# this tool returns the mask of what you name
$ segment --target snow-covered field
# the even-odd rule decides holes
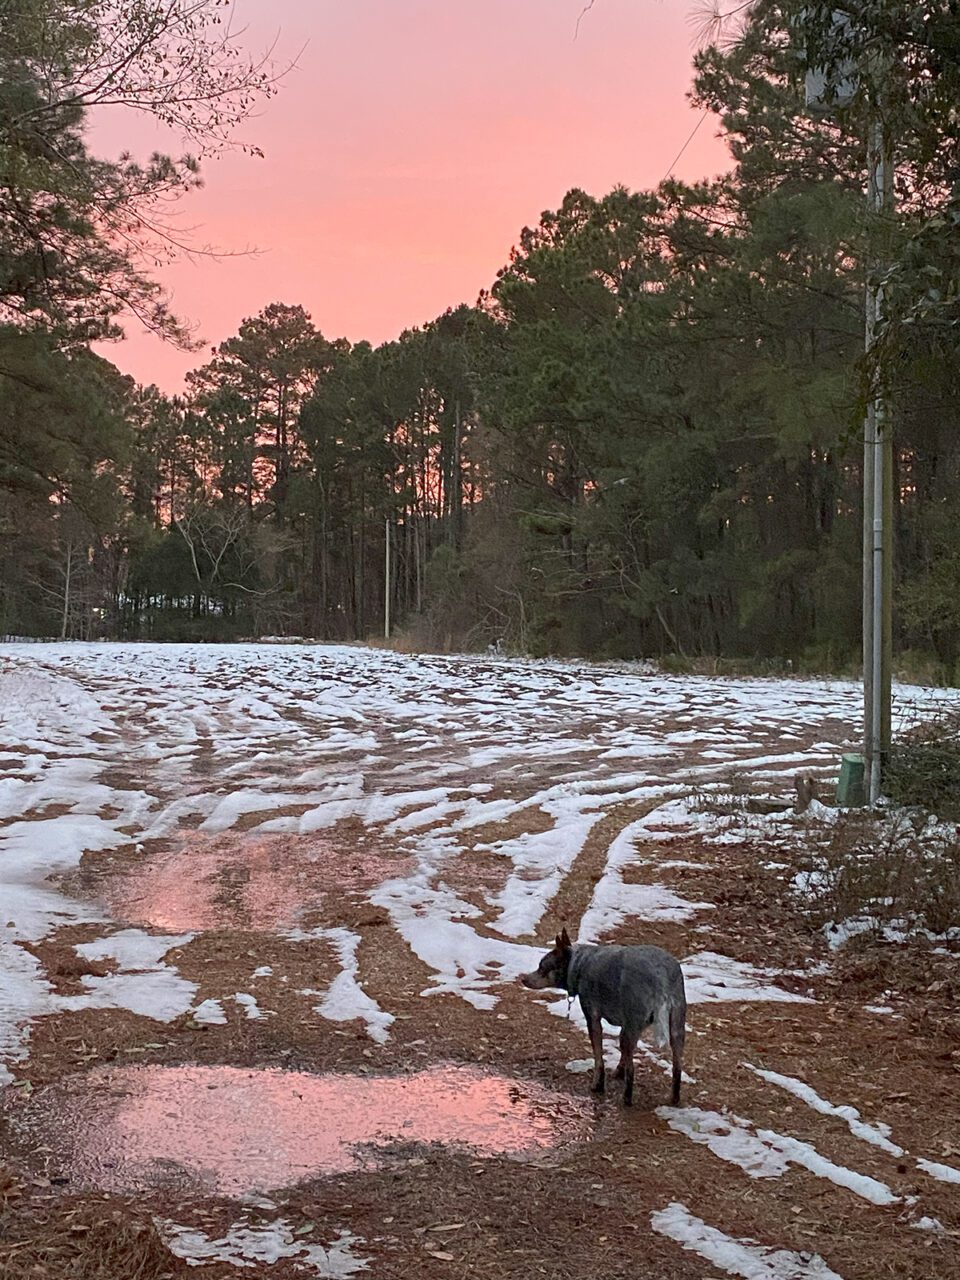
[[[90,1002],[171,1018],[191,1007],[193,991],[161,960],[184,936],[156,940],[129,931],[89,955],[113,946],[119,972],[89,981],[89,996],[52,996],[37,963],[15,943],[40,940],[59,925],[97,920],[96,906],[61,892],[51,878],[75,868],[82,856],[174,835],[189,818],[205,833],[224,833],[254,815],[247,831],[308,835],[355,816],[415,854],[414,871],[376,886],[370,900],[388,910],[396,928],[435,974],[433,991],[454,991],[481,1009],[496,1004],[495,987],[531,967],[537,952],[528,943],[594,827],[617,804],[654,805],[721,778],[732,766],[786,789],[798,768],[836,772],[838,740],[853,733],[860,694],[852,684],[681,679],[559,664],[405,656],[374,650],[328,647],[35,645],[5,647],[0,675],[0,876],[2,886],[4,983],[0,993],[0,1064],[25,1052],[23,1027],[29,1016]],[[707,907],[646,885],[625,891],[619,872],[639,839],[690,825],[689,808],[676,802],[639,820],[611,844],[607,868],[580,930],[591,941],[624,916],[686,918]],[[525,812],[547,814],[547,829],[489,842],[508,872],[486,905],[493,937],[481,936],[471,923],[481,910],[450,891],[444,875],[467,833]],[[350,975],[350,940],[337,937]]]
[[[363,889],[369,906],[385,911],[394,931],[431,975],[422,996],[448,995],[468,1003],[480,1021],[500,1007],[504,986],[535,964],[554,925],[553,908],[583,854],[602,838],[606,847],[578,933],[582,941],[601,941],[625,921],[687,924],[693,940],[715,904],[685,897],[668,884],[632,877],[672,840],[698,831],[706,846],[767,834],[774,820],[746,815],[734,828],[696,806],[691,793],[728,788],[732,769],[764,789],[788,798],[798,771],[835,778],[840,754],[857,740],[861,691],[848,682],[713,679],[641,674],[631,668],[485,658],[423,657],[344,646],[4,645],[0,663],[0,1083],[29,1064],[31,1029],[44,1016],[91,1008],[128,1010],[163,1023],[189,1012],[213,1029],[227,1020],[223,1005],[234,1001],[249,1020],[271,1015],[252,993],[228,989],[200,1001],[197,986],[164,957],[196,936],[196,928],[160,934],[139,920],[113,917],[106,901],[59,883],[84,861],[111,854],[145,859],[188,830],[203,837],[307,841],[351,823],[397,854],[396,868]],[[879,1206],[903,1201],[884,1180],[841,1166],[804,1142],[737,1116],[692,1108],[662,1109],[664,1125],[754,1178],[780,1177],[791,1165]],[[303,989],[306,1011],[333,1024],[360,1020],[374,1046],[388,1043],[396,1015],[383,988],[373,995],[358,959],[359,934],[336,919],[299,918],[295,902],[291,917],[272,929],[278,938],[329,942],[341,970],[327,990]],[[730,1239],[674,1201],[653,1216],[652,1228],[732,1275],[834,1277],[823,1259]],[[776,975],[692,943],[683,958],[690,1004],[799,1004],[809,998],[778,985]],[[304,1250],[283,1220],[263,1240],[239,1229],[218,1241],[169,1225],[177,1250],[236,1261],[298,1256]],[[94,924],[98,936],[75,947],[80,958],[107,962],[108,973],[83,975],[79,992],[60,995],[31,949],[66,924]],[[847,1126],[851,1135],[892,1156],[904,1154],[880,1119],[870,1123],[845,1102],[828,1102],[805,1082],[743,1064],[744,1071]],[[357,1269],[347,1234],[328,1249],[341,1275]],[[911,715],[938,695],[899,689],[899,709]],[[494,871],[482,878],[464,871],[466,855],[485,858]],[[948,1167],[919,1157],[915,1166],[936,1179]],[[550,1012],[568,1017],[567,1000],[549,1000]]]

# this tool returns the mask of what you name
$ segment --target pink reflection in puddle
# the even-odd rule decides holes
[[[361,892],[412,867],[412,859],[385,857],[375,852],[318,838],[232,834],[212,836],[190,831],[172,849],[148,855],[123,866],[100,870],[95,863],[84,878],[83,888],[103,902],[112,916],[125,922],[173,932],[183,932],[225,928],[273,931],[295,926],[310,912],[319,910],[326,896]]]
[[[442,1143],[489,1156],[499,1154],[519,1158],[588,1136],[586,1104],[530,1082],[521,1082],[463,1067],[444,1065],[406,1076],[363,1077],[349,1074],[313,1075],[269,1069],[143,1066],[99,1069],[48,1089],[35,1099],[23,1121],[33,1141],[62,1152],[62,1168],[71,1185],[115,1192],[175,1186],[234,1196],[288,1186],[307,1178],[368,1168],[380,1153],[399,1143]]]

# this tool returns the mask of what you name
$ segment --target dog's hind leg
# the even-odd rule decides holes
[[[601,1019],[600,1015],[592,1010],[584,1010],[588,1028],[594,1060],[594,1068],[591,1085],[592,1092],[603,1093],[605,1086],[605,1067],[604,1062]]]
[[[617,1070],[618,1076],[622,1076],[624,1082],[623,1101],[625,1106],[632,1106],[635,1067],[634,1058],[639,1037],[624,1030],[620,1035],[620,1045],[621,1055]]]
[[[675,1106],[679,1105],[685,1035],[685,1004],[680,1004],[671,1006],[669,1020],[669,1036],[672,1055],[672,1088],[671,1103]]]
[[[620,1080],[625,1077],[626,1064],[628,1057],[632,1056],[633,1051],[630,1045],[630,1039],[628,1034],[625,1030],[621,1030],[619,1036],[620,1059],[614,1073],[614,1078]]]

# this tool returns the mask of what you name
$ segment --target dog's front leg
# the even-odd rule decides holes
[[[592,1010],[584,1009],[594,1058],[594,1068],[591,1085],[592,1092],[603,1093],[605,1086],[605,1069],[603,1051],[602,1029],[600,1016]]]

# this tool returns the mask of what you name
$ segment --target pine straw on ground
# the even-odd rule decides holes
[[[0,1280],[175,1280],[189,1273],[186,1264],[174,1256],[163,1242],[150,1215],[141,1209],[106,1196],[73,1200],[44,1200],[28,1194],[26,1186],[7,1170],[0,1168]],[[207,1280],[213,1280],[214,1272],[207,1272]],[[218,1266],[219,1275],[229,1274]]]
[[[278,1213],[301,1227],[352,1229],[378,1280],[548,1277],[552,1280],[702,1280],[716,1269],[650,1230],[650,1212],[677,1198],[717,1229],[777,1247],[820,1252],[846,1280],[923,1280],[960,1272],[960,1220],[953,1188],[920,1176],[908,1160],[893,1163],[850,1137],[841,1121],[824,1120],[743,1068],[744,1062],[805,1079],[828,1099],[859,1104],[866,1117],[884,1117],[910,1153],[953,1162],[956,1106],[955,957],[855,940],[825,970],[826,940],[787,889],[794,867],[764,867],[769,851],[754,845],[711,846],[689,837],[654,850],[627,878],[665,883],[686,897],[716,904],[688,922],[623,923],[610,939],[658,942],[683,955],[714,949],[746,963],[778,969],[777,985],[817,997],[817,1004],[698,1006],[692,1010],[685,1105],[730,1110],[813,1143],[828,1157],[889,1182],[898,1195],[920,1194],[922,1210],[944,1222],[945,1234],[917,1231],[900,1205],[878,1210],[800,1170],[757,1183],[664,1127],[651,1110],[667,1099],[667,1077],[646,1063],[638,1069],[639,1106],[624,1114],[615,1087],[597,1107],[594,1139],[529,1164],[426,1147],[365,1173],[308,1182],[275,1197]],[[455,995],[423,999],[433,976],[376,908],[338,901],[336,920],[358,931],[360,969],[367,991],[398,1016],[387,1045],[371,1045],[359,1023],[337,1026],[317,1016],[299,987],[325,988],[339,968],[330,946],[226,929],[201,935],[168,959],[200,986],[199,996],[226,997],[227,1025],[199,1028],[186,1016],[165,1027],[117,1010],[89,1010],[39,1019],[32,1030],[31,1057],[16,1073],[37,1088],[98,1062],[203,1063],[389,1073],[455,1060],[534,1080],[582,1099],[587,1081],[564,1071],[564,1061],[589,1053],[585,1035],[512,986],[502,988],[499,1014],[483,1017]],[[11,1124],[5,1145],[24,1181],[0,1183],[0,1280],[179,1280],[187,1274],[209,1280],[248,1274],[284,1280],[300,1275],[293,1259],[245,1271],[221,1262],[190,1270],[165,1248],[141,1199],[74,1193],[57,1183],[56,1159],[20,1140]],[[584,852],[541,925],[542,941],[581,914],[604,867],[601,855],[619,818],[614,815]],[[201,1197],[176,1205],[159,1189],[144,1199],[154,1212],[220,1235],[241,1213],[238,1205]],[[87,934],[67,930],[36,948],[63,991],[73,990],[83,976],[71,963],[72,946]],[[253,990],[269,1017],[249,1021],[228,998],[234,990]],[[896,1009],[890,1018],[867,1013],[862,1005],[879,998]],[[252,968],[266,963],[276,971],[250,987]],[[490,852],[474,850],[475,867],[492,873]],[[10,1115],[28,1103],[29,1088],[10,1103]]]

